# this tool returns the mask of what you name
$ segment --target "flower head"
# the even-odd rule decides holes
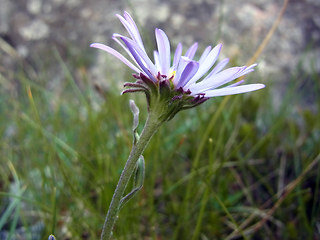
[[[235,67],[224,69],[230,59],[224,59],[216,64],[222,45],[223,44],[219,44],[213,48],[210,46],[206,47],[198,60],[194,59],[198,46],[196,42],[183,54],[181,42],[178,44],[175,50],[173,61],[171,63],[171,53],[169,40],[165,32],[160,29],[155,29],[155,33],[157,48],[154,52],[153,62],[147,54],[137,26],[129,13],[124,12],[123,16],[117,15],[119,19],[128,32],[131,37],[126,37],[122,35],[115,33],[112,38],[127,52],[129,58],[127,58],[114,49],[101,43],[94,43],[89,46],[101,49],[113,55],[124,63],[136,73],[132,75],[138,80],[134,83],[128,82],[123,85],[128,88],[122,93],[142,91],[146,94],[148,101],[149,109],[155,108],[161,105],[164,109],[162,116],[163,120],[170,120],[178,111],[198,105],[212,97],[230,95],[253,91],[266,87],[262,84],[255,84],[241,85],[244,81],[239,81],[230,85],[228,83],[244,75],[253,71],[256,64],[248,66]]]
[[[53,234],[50,234],[49,238],[48,236],[48,240],[56,240],[55,236]]]

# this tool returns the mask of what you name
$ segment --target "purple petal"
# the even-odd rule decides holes
[[[215,80],[210,80],[215,82],[213,84],[211,89],[219,87],[232,81],[239,77],[251,72],[254,71],[253,67],[257,66],[255,65],[251,65],[251,66],[247,68],[246,66],[240,67],[235,67],[235,69],[239,68],[239,71],[231,77],[227,78],[224,80],[217,81],[216,77],[221,73],[225,72],[226,70],[219,73],[212,77],[210,78]],[[207,81],[207,79],[202,80],[205,81]]]
[[[199,60],[199,62],[201,65],[204,60],[205,60],[212,48],[211,46],[207,46],[203,53],[202,54]]]
[[[157,75],[157,71],[154,65],[146,54],[135,42],[130,39],[125,37],[121,37],[121,39],[126,45],[138,64],[147,75],[155,82],[157,81],[155,77]]]
[[[258,66],[256,65],[258,64],[253,64],[248,67],[244,67],[243,70],[238,73],[237,77],[239,77],[254,71],[254,67]]]
[[[205,93],[205,97],[211,97],[222,96],[238,94],[242,93],[249,92],[261,89],[265,87],[265,85],[263,84],[251,84],[247,85],[225,88],[210,90],[203,92]]]
[[[229,60],[227,57],[226,59],[224,59],[218,63],[208,75],[206,78],[210,78],[213,75],[219,72],[228,64]]]
[[[174,57],[173,62],[173,68],[176,68],[178,66],[180,58],[182,54],[182,45],[180,42],[177,46]]]
[[[130,14],[128,12],[124,11],[124,14],[123,14],[128,23],[135,29],[138,34],[138,35],[141,40],[141,36],[140,36],[138,28]],[[142,43],[142,40],[141,41]]]
[[[161,74],[166,75],[170,74],[169,73],[170,63],[170,44],[167,35],[160,29],[156,29],[155,32],[158,49],[160,64],[161,70]]]
[[[185,55],[185,57],[187,57],[191,59],[193,59],[194,56],[198,47],[198,43],[196,41],[187,51]]]
[[[129,50],[128,49],[118,38],[124,37],[125,36],[115,33],[114,33],[112,37],[112,39],[118,43],[127,53],[136,64],[138,65],[136,61]]]
[[[229,68],[217,74],[212,77],[202,81],[198,83],[196,83],[190,86],[186,86],[186,88],[190,88],[191,92],[198,93],[200,93],[208,89],[213,89],[218,87],[234,79],[234,76],[242,69],[239,67],[232,67],[234,68]]]
[[[154,60],[156,68],[160,71],[161,68],[159,67],[161,66],[160,63],[159,55],[158,51],[153,51],[154,55]]]
[[[247,69],[252,69],[258,65],[258,64],[255,63],[247,67]]]
[[[105,51],[109,53],[114,56],[120,60],[124,63],[134,71],[138,73],[142,71],[141,70],[135,66],[121,54],[117,51],[112,48],[107,46],[103,44],[98,43],[94,43],[89,46],[92,47],[97,48]]]
[[[187,64],[182,73],[178,83],[176,87],[176,89],[179,89],[181,87],[183,88],[186,83],[195,75],[198,70],[199,66],[199,63],[195,62],[197,61],[192,61]]]
[[[125,17],[124,19],[121,15],[117,14],[116,15],[119,19],[128,32],[131,37],[140,47],[144,52],[146,52],[144,46],[138,29],[136,25],[130,15],[126,12],[124,12]]]
[[[188,86],[200,79],[204,74],[208,72],[211,67],[213,66],[217,59],[219,55],[222,45],[223,44],[219,44],[214,48],[213,48],[200,66],[198,71],[193,78],[189,81]]]
[[[180,56],[180,60],[178,65],[177,68],[175,76],[173,79],[173,82],[176,86],[179,83],[181,75],[188,63],[190,63],[192,60],[184,56],[182,56],[181,58]]]
[[[240,80],[242,81],[239,81],[233,84],[226,86],[226,88],[229,88],[237,86],[242,84],[243,82],[244,84],[244,80]]]

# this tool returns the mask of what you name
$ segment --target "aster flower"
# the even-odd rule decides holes
[[[128,32],[130,37],[128,37],[115,33],[112,37],[124,50],[129,57],[125,57],[115,49],[100,43],[93,43],[91,46],[105,51],[113,55],[124,63],[136,73],[132,75],[136,78],[136,82],[127,82],[123,85],[127,88],[122,93],[137,92],[141,91],[145,93],[147,98],[149,110],[148,116],[140,136],[137,132],[138,120],[139,112],[132,101],[130,104],[134,117],[133,131],[134,139],[132,149],[121,175],[108,210],[101,236],[101,240],[109,240],[112,234],[112,230],[120,209],[142,187],[144,174],[144,159],[142,155],[144,150],[155,132],[158,130],[162,123],[174,117],[176,113],[184,109],[190,108],[198,105],[213,97],[243,93],[260,89],[266,86],[262,84],[255,84],[241,85],[244,81],[242,80],[229,85],[229,83],[242,76],[253,71],[256,64],[249,66],[234,67],[225,69],[229,59],[224,59],[216,64],[222,45],[220,44],[212,48],[211,46],[206,47],[199,59],[194,59],[199,44],[195,43],[183,54],[182,43],[177,44],[174,54],[173,60],[171,63],[171,56],[170,43],[166,34],[160,29],[156,29],[155,33],[157,48],[153,53],[153,60],[150,59],[146,51],[138,29],[132,17],[126,12],[122,15],[116,15]],[[124,196],[125,190],[132,175],[134,175],[134,187],[128,194]]]
[[[194,58],[198,47],[198,43],[194,43],[183,55],[182,43],[178,44],[175,50],[173,61],[171,62],[170,42],[165,32],[160,29],[155,29],[155,33],[157,48],[153,53],[154,57],[153,62],[147,54],[137,26],[129,13],[124,12],[123,16],[117,14],[117,16],[130,35],[130,38],[116,33],[112,37],[127,53],[129,57],[124,57],[121,53],[110,47],[100,43],[94,43],[89,46],[104,50],[119,59],[136,73],[132,75],[138,80],[134,83],[128,82],[123,85],[128,88],[122,93],[142,91],[146,94],[149,106],[158,105],[155,101],[164,102],[167,106],[170,113],[163,116],[164,120],[170,120],[178,111],[199,105],[211,97],[230,95],[253,91],[266,87],[262,84],[255,84],[241,85],[244,81],[242,80],[227,86],[227,84],[240,77],[253,71],[256,64],[248,66],[235,67],[224,69],[230,60],[227,58],[216,64],[219,55],[223,44],[219,44],[213,48],[210,46],[206,47],[198,60]]]

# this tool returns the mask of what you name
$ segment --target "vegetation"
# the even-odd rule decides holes
[[[115,239],[320,239],[320,153],[320,94],[319,74],[305,75],[297,65],[297,72],[292,74],[289,84],[283,91],[282,102],[276,102],[272,90],[278,87],[279,82],[266,81],[267,89],[245,94],[211,99],[198,107],[178,114],[174,119],[164,125],[154,137],[144,154],[146,165],[146,175],[143,189],[122,210],[114,231]],[[44,69],[34,76],[24,68],[14,74],[15,82],[10,82],[4,76],[0,76],[0,206],[2,211],[0,215],[0,229],[15,235],[15,228],[25,226],[27,236],[31,239],[31,227],[39,222],[44,225],[42,240],[52,233],[59,239],[98,239],[100,234],[109,203],[132,144],[131,128],[133,119],[128,105],[130,97],[135,100],[141,111],[139,130],[145,120],[147,110],[145,96],[138,94],[119,96],[119,75],[115,73],[106,77],[109,87],[105,90],[96,90],[84,70],[87,62],[67,66],[53,50],[64,72],[64,79],[59,85],[49,88]],[[262,82],[258,71],[245,78],[250,82]],[[314,92],[307,105],[302,103],[306,93]],[[81,71],[83,77],[75,80],[75,72]],[[129,72],[120,76],[126,80],[131,78]]]

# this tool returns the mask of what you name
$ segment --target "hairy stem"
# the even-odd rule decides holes
[[[101,236],[101,240],[109,240],[112,234],[112,230],[116,220],[119,211],[120,203],[126,187],[132,174],[133,174],[136,164],[136,163],[148,144],[150,140],[161,124],[156,113],[150,112],[149,114],[143,130],[138,141],[136,143],[132,148],[131,152],[123,170],[111,201],[106,218],[104,224]]]

